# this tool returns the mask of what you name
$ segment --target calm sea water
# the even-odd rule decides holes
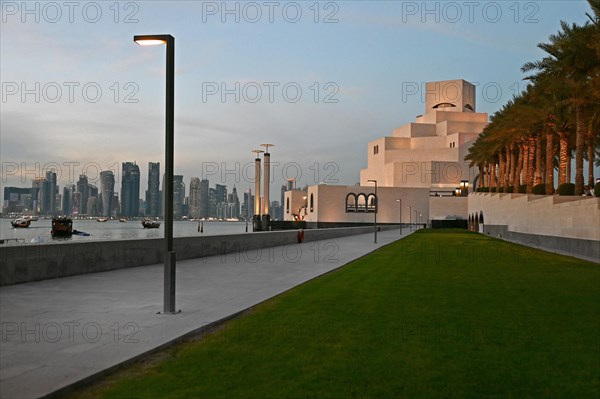
[[[145,238],[164,238],[164,223],[157,229],[147,229],[143,228],[140,221],[119,222],[118,220],[110,220],[106,222],[98,222],[94,220],[73,220],[73,229],[91,234],[90,236],[84,236],[74,235],[69,238],[61,238],[53,239],[50,233],[51,229],[51,219],[41,219],[32,222],[29,228],[12,228],[9,219],[0,219],[0,239],[19,239],[20,245],[34,241],[43,242],[71,241],[76,240],[121,240]],[[241,234],[246,233],[246,222],[221,222],[207,221],[203,222],[203,233],[198,232],[198,222],[192,221],[174,221],[174,237],[181,237],[208,235]],[[250,234],[252,231],[252,226],[250,222],[247,227]],[[2,245],[16,245],[12,240]]]

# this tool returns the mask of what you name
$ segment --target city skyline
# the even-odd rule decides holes
[[[4,186],[2,193],[7,200],[3,204],[4,213],[21,213],[47,215],[78,215],[112,217],[161,217],[164,213],[164,200],[163,191],[159,189],[159,181],[164,183],[164,178],[159,180],[160,163],[148,162],[148,190],[145,190],[145,199],[141,198],[141,190],[139,177],[141,174],[139,165],[131,162],[122,162],[121,174],[115,174],[112,170],[100,171],[99,190],[97,186],[91,183],[85,174],[80,175],[76,184],[57,185],[56,173],[52,171],[47,172],[46,177],[39,177],[31,181],[30,187]],[[175,219],[190,218],[212,218],[221,219],[238,218],[243,219],[247,216],[246,208],[252,217],[254,198],[250,188],[244,191],[244,202],[240,201],[235,183],[229,193],[227,185],[216,183],[211,189],[209,180],[196,177],[189,178],[190,184],[187,190],[184,175],[174,175],[174,215]],[[278,219],[282,218],[279,200],[271,201],[272,217]],[[287,186],[281,185],[281,199]],[[247,208],[248,194],[249,192],[251,208]],[[120,185],[121,191],[115,190]]]
[[[65,178],[72,170],[72,185],[84,171],[97,185],[99,170],[119,171],[121,160],[131,160],[142,166],[151,161],[163,163],[163,52],[136,48],[130,40],[134,34],[159,31],[173,34],[178,40],[176,71],[175,170],[185,176],[194,176],[242,186],[246,183],[243,168],[252,158],[250,151],[263,142],[273,142],[274,183],[296,176],[300,184],[355,184],[366,160],[355,155],[364,152],[365,144],[420,114],[425,95],[424,81],[463,78],[477,84],[479,109],[491,114],[525,86],[520,68],[525,62],[540,58],[542,52],[534,46],[557,31],[560,19],[583,24],[588,7],[585,2],[460,3],[418,2],[344,2],[300,3],[301,18],[294,22],[292,8],[278,3],[271,22],[267,8],[262,10],[262,19],[253,22],[248,6],[235,2],[228,3],[232,10],[229,14],[214,2],[131,2],[99,5],[102,17],[97,21],[78,7],[69,21],[69,10],[63,9],[58,21],[44,4],[3,2],[1,34],[2,106],[0,111],[2,186],[26,186],[32,178],[46,175],[44,167],[59,166]],[[301,88],[303,97],[294,103],[293,89]],[[147,175],[142,172],[140,186],[147,188]],[[255,101],[259,89],[263,95]]]

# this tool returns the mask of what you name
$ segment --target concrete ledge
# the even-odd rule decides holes
[[[122,241],[84,241],[64,243],[50,243],[8,246],[3,246],[0,255],[0,286],[98,272],[162,263],[163,239],[141,239]],[[298,243],[298,230],[246,234],[174,238],[174,247],[178,260],[190,259],[292,244]],[[305,230],[304,241],[313,241],[372,232],[374,226],[309,230]],[[381,226],[381,230],[394,229],[398,226]]]
[[[589,240],[545,235],[521,233],[508,230],[508,226],[504,225],[484,225],[484,234],[522,244],[527,246],[539,248],[563,254],[577,257],[594,262],[600,263],[600,241]]]

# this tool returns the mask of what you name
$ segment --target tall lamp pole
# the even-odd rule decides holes
[[[263,161],[264,173],[264,199],[262,208],[262,222],[263,230],[267,230],[270,220],[270,158],[269,147],[273,147],[273,144],[260,144],[261,147],[265,147],[265,151],[263,155],[264,163]]]
[[[377,180],[368,180],[368,182],[370,182],[374,183],[375,187],[375,203],[374,222],[374,243],[377,243],[377,216],[378,206],[377,187]]]
[[[261,198],[260,194],[261,192],[260,188],[261,170],[261,165],[260,154],[264,152],[265,151],[257,149],[251,151],[256,154],[255,163],[255,195],[254,206],[253,227],[253,231],[261,231],[261,222],[260,224],[261,216]]]
[[[410,230],[408,231],[412,231],[412,210],[411,206],[407,206],[409,209],[409,218]]]
[[[176,272],[176,254],[173,250],[173,201],[174,147],[174,50],[175,40],[173,36],[169,34],[160,34],[158,35],[138,35],[134,36],[134,42],[140,45],[166,45],[166,89],[165,158],[166,169],[165,172],[165,181],[164,196],[165,204],[164,251],[164,288],[163,313],[175,313],[175,294],[176,290],[175,286]]]

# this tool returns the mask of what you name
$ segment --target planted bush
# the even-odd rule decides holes
[[[594,194],[596,197],[600,197],[600,182],[599,182],[595,184],[594,189]]]
[[[533,194],[540,195],[545,195],[545,184],[538,184],[533,187]]]
[[[514,187],[512,186],[508,186],[510,187],[506,187],[505,190],[506,193],[513,193],[514,191]]]
[[[571,196],[574,195],[575,188],[575,184],[573,183],[562,183],[558,188],[558,194],[561,195]]]
[[[526,193],[527,189],[527,185],[519,185],[519,191],[517,192],[522,193]]]

